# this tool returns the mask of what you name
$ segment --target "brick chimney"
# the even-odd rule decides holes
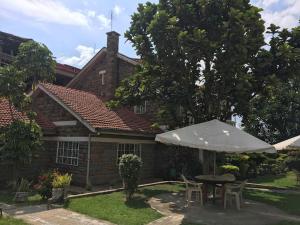
[[[107,35],[107,50],[110,52],[115,54],[118,53],[119,43],[119,38],[120,34],[114,31],[111,31],[106,33]]]
[[[115,90],[117,86],[119,77],[118,76],[118,59],[117,55],[119,46],[119,38],[120,34],[114,31],[111,31],[107,33],[107,55],[106,74],[107,74],[106,79],[105,95],[105,99],[109,100],[113,98],[114,96]]]

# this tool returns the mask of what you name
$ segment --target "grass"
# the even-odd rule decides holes
[[[21,220],[12,218],[10,217],[1,217],[0,220],[0,225],[30,225]]]
[[[281,221],[280,223],[276,224],[271,224],[274,225],[300,225],[300,222],[286,221]]]
[[[291,171],[287,173],[282,175],[269,175],[258,177],[255,179],[251,180],[251,182],[257,183],[259,184],[268,185],[281,188],[300,188],[299,184],[298,186],[296,180],[296,174],[293,172]]]
[[[11,192],[0,192],[0,202],[8,204],[28,205],[40,204],[44,202],[43,201],[40,195],[35,193],[30,193],[29,197],[28,198],[28,202],[22,203],[15,203],[14,201],[15,193]]]
[[[151,208],[147,202],[148,199],[153,196],[164,193],[177,192],[184,190],[184,186],[177,184],[170,185],[166,184],[162,184],[164,185],[159,185],[140,188],[138,192],[131,201],[125,203],[125,196],[123,192],[117,192],[109,194],[73,199],[70,200],[66,205],[67,208],[77,212],[85,214],[96,218],[105,220],[121,225],[139,225],[146,224],[162,217],[162,215],[156,211]]]
[[[279,193],[267,192],[255,190],[249,190],[245,192],[245,197],[252,200],[261,202],[269,204],[274,206],[288,213],[294,214],[296,215],[300,215],[300,194],[295,194]]]

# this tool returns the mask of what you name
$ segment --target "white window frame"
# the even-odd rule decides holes
[[[142,146],[141,144],[127,143],[118,143],[117,146],[117,160],[119,160],[122,155],[127,154],[132,154],[136,155],[141,158],[142,156],[141,151],[142,153]]]
[[[101,70],[100,72],[99,70],[99,74],[101,77],[101,85],[104,85],[105,83],[105,75],[106,71],[105,70]]]
[[[56,163],[59,164],[73,166],[78,166],[79,158],[80,147],[80,143],[75,141],[57,141],[57,142]]]
[[[144,104],[136,105],[134,107],[134,113],[137,114],[145,114],[147,111],[147,101],[144,101]]]

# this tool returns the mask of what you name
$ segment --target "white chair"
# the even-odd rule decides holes
[[[235,199],[237,209],[240,210],[241,206],[241,205],[243,202],[243,190],[247,182],[247,180],[246,180],[241,183],[230,184],[226,184],[225,186],[224,201],[224,209],[226,209],[227,205],[227,201],[229,200],[231,204],[232,198],[233,196]]]
[[[182,178],[185,184],[186,188],[186,196],[187,206],[189,206],[189,204],[191,201],[192,197],[192,193],[195,193],[196,195],[196,201],[199,201],[199,199],[202,206],[203,204],[203,195],[202,188],[203,184],[201,183],[195,183],[197,182],[187,180],[185,176],[183,175],[181,175]]]

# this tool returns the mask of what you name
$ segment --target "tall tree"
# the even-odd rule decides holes
[[[130,29],[124,34],[132,44],[143,61],[135,75],[122,82],[116,93],[117,103],[126,104],[135,104],[143,100],[150,100],[156,102],[161,110],[172,119],[169,125],[174,126],[181,125],[181,120],[177,115],[175,109],[180,105],[185,113],[190,112],[196,123],[214,118],[217,118],[224,121],[231,117],[232,113],[242,114],[247,108],[249,101],[252,97],[255,79],[252,66],[255,57],[260,49],[264,44],[264,23],[261,17],[259,9],[251,5],[248,0],[160,0],[159,3],[149,3],[139,5],[136,13],[133,14]]]
[[[39,82],[42,81],[52,82],[55,78],[54,76],[55,72],[55,61],[53,57],[52,52],[48,49],[46,45],[33,41],[28,41],[23,43],[19,46],[18,53],[14,61],[14,65],[18,71],[24,74],[26,81],[30,84],[32,89],[34,90]]]
[[[253,72],[260,78],[261,88],[260,92],[250,101],[250,105],[248,113],[244,115],[243,122],[247,130],[258,137],[271,143],[275,143],[292,137],[300,134],[300,26],[294,28],[290,30],[285,29],[281,29],[277,26],[273,24],[268,28],[268,33],[272,36],[269,44],[269,48],[262,49],[256,58],[255,69]]]

